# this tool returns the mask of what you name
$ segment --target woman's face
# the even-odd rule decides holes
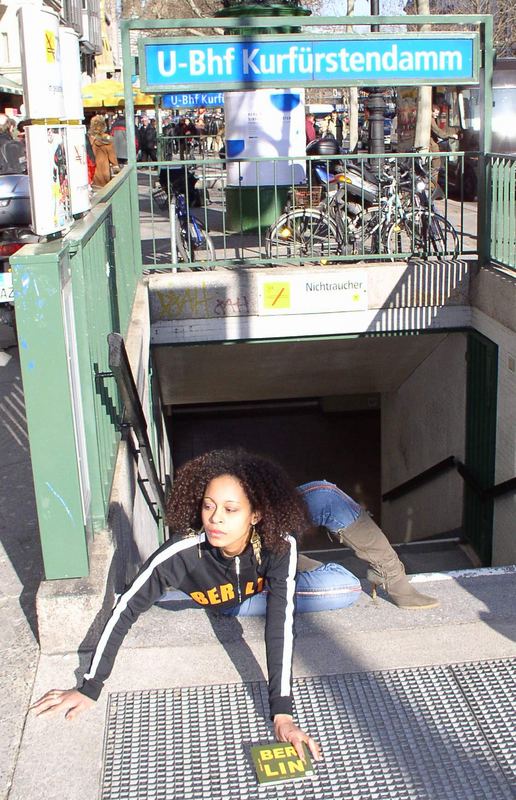
[[[230,475],[223,475],[211,480],[206,487],[202,503],[202,522],[209,542],[214,546],[222,549],[224,553],[229,556],[237,555],[245,549],[249,539],[251,526],[259,521],[261,515],[253,510],[240,482],[234,477]]]

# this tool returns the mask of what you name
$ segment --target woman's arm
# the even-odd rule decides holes
[[[97,644],[88,672],[84,676],[84,681],[81,687],[77,689],[49,691],[32,706],[37,715],[64,711],[66,719],[72,719],[80,713],[93,705],[100,695],[105,682],[111,673],[116,656],[126,634],[139,615],[151,607],[164,592],[168,583],[180,582],[184,573],[184,564],[182,559],[173,557],[186,547],[193,547],[197,543],[193,540],[185,544],[168,541],[150,557],[126,591],[119,598]]]
[[[294,633],[293,629],[294,611],[295,578],[297,567],[297,546],[295,538],[288,536],[289,552],[281,557],[271,556],[271,564],[266,575],[268,589],[265,631],[267,661],[269,680],[269,703],[277,741],[289,742],[295,747],[300,757],[304,761],[303,742],[307,744],[314,758],[319,761],[321,755],[320,746],[294,723],[292,715],[292,666]]]

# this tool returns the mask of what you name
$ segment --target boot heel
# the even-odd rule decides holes
[[[377,598],[377,588],[382,586],[385,590],[385,582],[383,576],[373,568],[368,568],[366,576],[367,580],[371,583],[372,587],[372,598],[375,599]]]

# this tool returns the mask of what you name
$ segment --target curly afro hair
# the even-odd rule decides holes
[[[201,528],[201,505],[206,487],[211,480],[223,475],[230,475],[239,481],[254,511],[259,511],[262,517],[255,527],[265,548],[278,554],[286,550],[285,534],[293,534],[298,540],[310,527],[305,505],[292,482],[282,467],[265,457],[248,452],[241,448],[210,451],[189,461],[179,469],[167,500],[167,522],[174,534],[186,535]]]

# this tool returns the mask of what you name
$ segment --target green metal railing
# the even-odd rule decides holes
[[[176,159],[137,166],[142,234],[142,257],[144,268],[153,271],[249,266],[334,264],[438,256],[476,255],[478,237],[476,207],[465,213],[462,179],[465,161],[471,154],[457,153],[432,153],[342,154],[324,157],[302,155],[298,157],[258,158],[232,162],[233,185],[228,185],[227,161],[214,154],[207,158]],[[427,233],[425,241],[416,238],[410,215],[416,209],[421,170],[435,181],[439,170],[443,191],[430,212],[451,234],[439,250]],[[184,197],[187,215],[194,215],[214,244],[211,256],[197,252],[183,214],[183,221],[168,207],[178,185]],[[332,202],[337,184],[322,183],[314,173],[316,164],[329,173],[339,173],[342,184],[339,204]],[[386,185],[374,181],[374,175],[384,175],[389,172],[397,189],[390,205],[385,205]],[[277,224],[286,210],[291,213],[292,231],[282,240]],[[388,232],[395,225],[402,227],[404,218],[407,223],[394,248],[389,249]],[[375,217],[380,219],[380,229],[371,235]],[[186,246],[181,250],[181,234]]]
[[[97,197],[92,211],[75,223],[67,237],[49,243],[27,246],[12,258],[15,306],[40,535],[47,579],[84,576],[88,574],[88,538],[105,525],[118,443],[120,404],[115,382],[109,375],[107,336],[113,329],[125,335],[128,329],[136,287],[141,274],[138,211],[135,199],[133,170],[127,167]]]
[[[491,154],[488,158],[486,182],[488,186],[487,177],[491,182],[491,204],[490,219],[491,225],[490,248],[490,256],[492,262],[511,268],[516,268],[516,155],[501,155]]]

